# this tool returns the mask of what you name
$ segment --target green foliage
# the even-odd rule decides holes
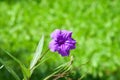
[[[37,49],[36,47],[36,52],[35,52],[32,60],[29,68],[27,68],[24,64],[20,63],[22,62],[20,61],[8,52],[2,49],[0,49],[1,50],[4,52],[16,62],[19,64],[23,73],[24,78],[22,79],[25,80],[29,80],[29,79],[31,76],[35,68],[37,68],[40,64],[41,62],[40,57],[42,60],[42,55],[41,55],[43,47],[44,40],[44,36],[42,36],[41,41],[40,39]],[[16,80],[20,80],[19,76],[15,73],[17,72],[14,72],[14,71],[10,66],[5,63],[5,60],[4,62],[1,58],[0,61],[0,63],[4,64],[0,67],[0,70],[4,65],[8,71],[14,76]],[[40,61],[39,63],[37,62]],[[37,65],[37,63],[38,63],[38,64]]]
[[[70,59],[70,61],[61,65],[56,68],[54,72],[45,78],[44,79],[44,80],[48,80],[52,77],[56,77],[53,79],[57,80],[62,77],[64,77],[64,78],[68,76],[66,76],[67,72],[69,72],[72,66],[73,60],[73,56],[71,56]]]
[[[22,62],[20,61],[8,52],[4,50],[5,53],[9,56],[16,62],[18,63],[21,68],[22,72],[23,72],[24,80],[28,80],[26,79],[29,78],[30,74],[30,70],[26,68],[24,64],[20,63]],[[13,68],[10,68],[6,63],[5,65],[5,60],[4,62],[1,58],[0,61],[6,68],[17,80],[21,80],[20,79],[16,73],[11,69]],[[2,49],[1,48],[1,50],[2,50]]]
[[[32,60],[30,65],[31,75],[32,73],[35,68],[34,68],[42,56],[41,54],[42,52],[44,41],[44,36],[42,36],[41,41],[40,39],[37,49],[36,47],[36,52],[35,52]]]
[[[43,51],[47,49],[48,44],[50,40],[50,34],[53,30],[57,28],[62,29],[67,29],[73,31],[73,36],[77,41],[77,46],[76,50],[71,51],[71,55],[74,55],[75,61],[74,59],[73,68],[73,73],[71,77],[76,80],[76,79],[81,77],[82,74],[87,73],[89,74],[83,78],[85,79],[89,79],[87,78],[94,79],[115,80],[115,79],[119,80],[120,78],[119,76],[117,76],[120,72],[119,68],[120,66],[120,36],[120,22],[119,24],[120,18],[120,4],[119,6],[120,1],[118,0],[85,0],[87,1],[79,0],[0,0],[0,47],[1,47],[11,53],[21,61],[27,66],[29,66],[30,61],[31,61],[36,44],[39,40],[41,34],[45,32],[45,44],[43,50]],[[34,70],[36,71],[31,78],[33,79],[31,80],[37,80],[44,77],[49,74],[50,74],[53,69],[54,68],[58,65],[63,63],[68,59],[64,58],[65,59],[61,58],[61,56],[56,53],[48,52],[50,53],[45,56],[51,58],[38,68],[40,69]],[[5,73],[6,72],[2,73],[0,68],[0,80],[7,80]],[[0,52],[0,58],[8,58],[4,53]],[[89,60],[89,62],[81,67],[79,66],[84,63]],[[15,64],[12,65],[15,66]]]
[[[5,63],[6,62],[1,59],[0,60],[0,64],[1,62],[9,72],[14,76],[16,80],[20,80],[19,76],[18,76],[14,70]]]

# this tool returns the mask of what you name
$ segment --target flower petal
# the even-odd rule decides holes
[[[68,56],[70,52],[70,50],[69,46],[68,46],[64,44],[60,46],[58,52],[63,56]]]
[[[55,39],[60,35],[61,31],[58,29],[57,29],[51,34],[51,38],[54,39]]]
[[[64,43],[70,47],[70,49],[75,49],[76,47],[76,41],[73,39],[71,38],[69,39]]]
[[[62,29],[61,34],[65,40],[66,39],[71,38],[72,32],[71,31],[63,30]]]
[[[55,41],[56,40],[52,40],[49,44],[49,49],[53,52],[57,51],[58,45]]]

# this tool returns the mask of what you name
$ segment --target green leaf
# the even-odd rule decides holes
[[[65,63],[61,65],[54,69],[56,70],[51,74],[45,78],[43,79],[46,80],[47,80],[55,75],[59,73],[65,73],[69,71],[71,69],[73,61],[73,56],[71,56],[70,59],[70,61]]]
[[[66,67],[68,63],[68,62],[61,65],[54,69],[57,70],[63,68],[65,65]]]
[[[63,64],[57,67],[54,72],[45,78],[43,79],[46,80],[47,80],[55,75],[59,73],[65,73],[71,69],[71,66],[67,66],[69,65],[66,63],[64,64]]]
[[[1,69],[5,66],[3,64],[1,67],[0,65],[0,69]]]
[[[47,60],[48,60],[48,58],[44,58],[46,59],[43,59],[31,69],[31,73],[32,72],[43,63]]]
[[[1,59],[0,58],[0,63],[4,64],[2,66],[4,65],[7,70],[11,73],[16,80],[20,80],[19,76],[16,74],[14,70],[10,67]]]
[[[37,48],[35,54],[34,52],[34,56],[31,62],[30,66],[30,70],[32,70],[32,69],[36,64],[40,58],[41,56],[42,51],[44,42],[44,36],[43,34],[40,40]],[[32,71],[31,72],[32,74]]]
[[[8,52],[2,49],[0,50],[2,50],[15,61],[20,65],[24,78],[26,78],[30,77],[30,70],[26,68],[24,64],[23,64],[16,58]]]
[[[61,71],[61,69],[60,69],[56,71],[55,71],[51,74],[45,78],[43,79],[46,80],[47,80],[53,76]]]

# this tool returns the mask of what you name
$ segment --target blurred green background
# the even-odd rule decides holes
[[[77,42],[77,48],[74,50],[72,50],[70,55],[74,56],[73,68],[71,72],[70,76],[72,80],[77,80],[83,75],[85,75],[82,80],[120,80],[120,25],[120,0],[0,0],[0,47],[8,51],[20,60],[27,66],[29,66],[29,64],[37,45],[40,38],[43,33],[45,34],[45,42],[44,49],[43,51],[47,50],[50,39],[50,33],[56,29],[62,29],[71,30],[73,33],[73,38],[78,41]],[[38,69],[36,69],[34,74],[32,75],[31,80],[40,80],[49,74],[53,72],[55,67],[59,66],[59,65],[68,61],[70,59],[67,57],[62,57],[58,54],[57,53],[49,52],[46,56],[46,58],[49,58],[46,62],[41,65]],[[22,79],[22,75],[18,64],[16,63],[4,53],[0,50],[0,58],[4,59],[21,77]],[[0,80],[14,80],[14,77],[4,68],[0,70]]]

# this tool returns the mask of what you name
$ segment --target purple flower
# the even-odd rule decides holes
[[[75,43],[76,45],[76,41],[73,39],[72,39],[71,35],[72,37],[72,32],[71,31],[63,30],[56,29],[51,35],[52,40],[51,41],[49,44],[49,47],[52,52],[56,52],[56,51],[63,56],[68,56],[70,52],[71,49],[75,49],[76,48]]]

